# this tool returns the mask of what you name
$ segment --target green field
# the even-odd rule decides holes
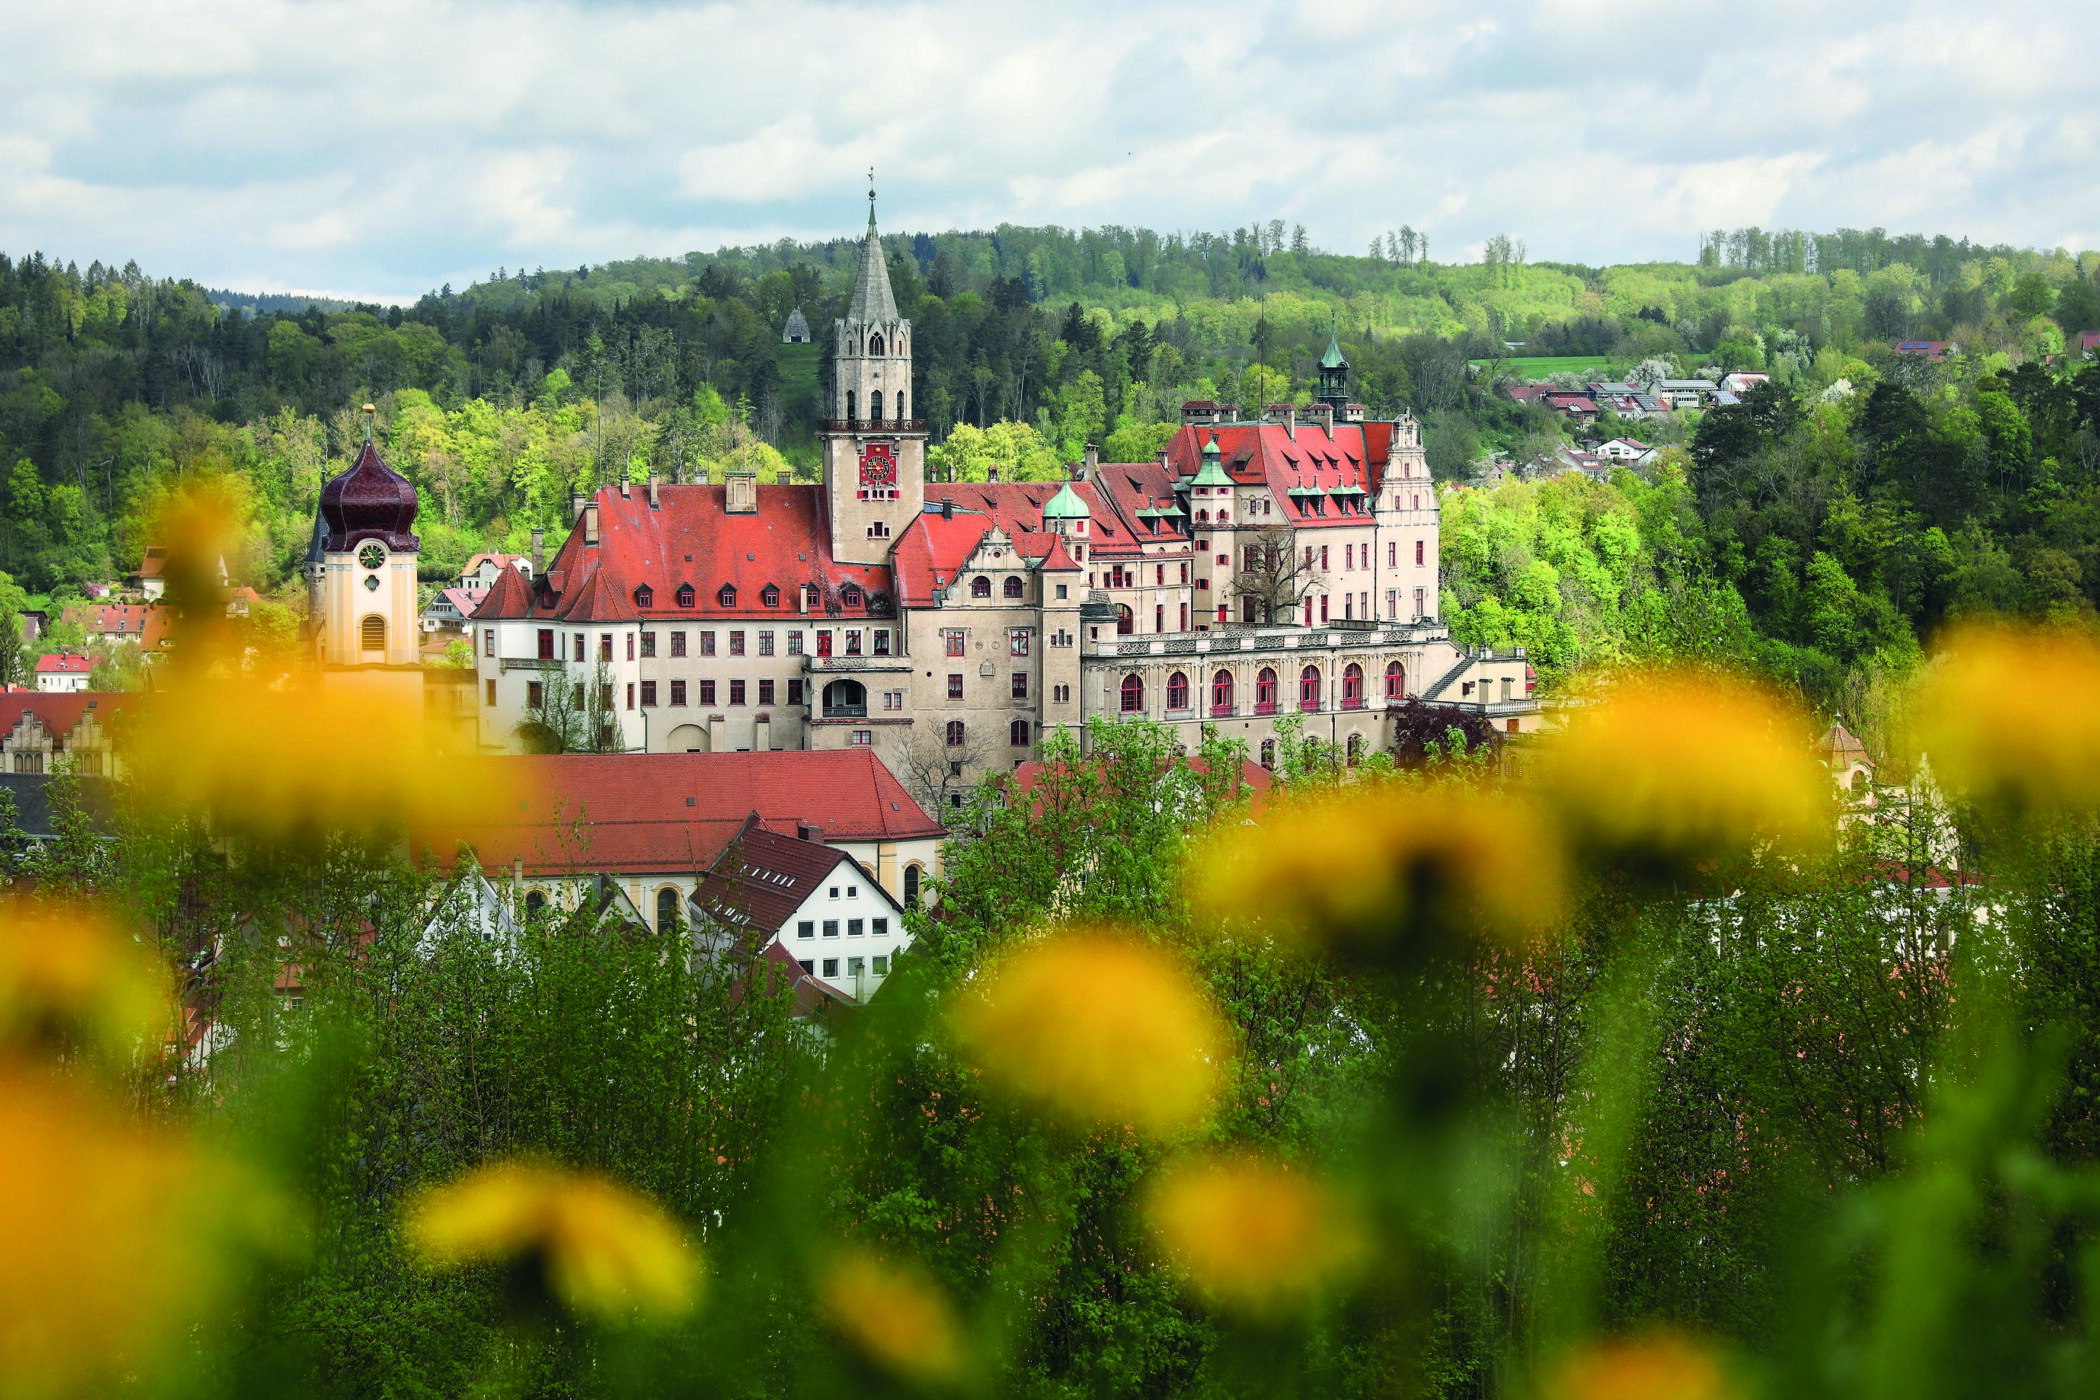
[[[1543,378],[1551,374],[1571,372],[1602,380],[1614,378],[1628,366],[1607,356],[1582,356],[1550,357],[1537,356],[1533,357],[1510,357],[1499,362],[1504,373],[1526,378]],[[1492,362],[1485,360],[1472,360],[1471,365],[1484,368]]]

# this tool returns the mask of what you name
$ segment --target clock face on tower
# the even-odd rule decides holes
[[[898,482],[894,445],[886,442],[872,442],[863,446],[859,459],[859,484],[865,490],[874,489],[893,490]]]
[[[385,563],[386,555],[382,547],[375,542],[368,542],[359,551],[358,560],[366,570],[377,570]]]

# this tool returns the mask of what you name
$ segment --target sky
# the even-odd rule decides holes
[[[1401,224],[1426,232],[1434,260],[1471,260],[1494,233],[1523,239],[1531,259],[1599,263],[1695,257],[1701,229],[1873,227],[2072,249],[2100,246],[2100,114],[2090,98],[2089,56],[2100,51],[2100,5],[1832,0],[1699,5],[1631,0],[1132,3],[609,3],[605,0],[8,0],[9,78],[0,88],[0,252],[122,263],[232,289],[403,299],[511,269],[858,233],[872,164],[886,232],[1020,224],[1223,230],[1273,218],[1305,226],[1315,246],[1351,253]]]

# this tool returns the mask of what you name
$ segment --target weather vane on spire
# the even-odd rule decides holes
[[[872,164],[868,169],[869,191],[868,195],[871,205],[871,211],[876,200],[875,173]]]
[[[365,420],[364,425],[364,438],[367,445],[373,441],[374,431],[374,417],[376,413],[376,407],[371,401],[362,405],[362,412]]]

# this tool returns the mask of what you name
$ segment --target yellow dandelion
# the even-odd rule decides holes
[[[1539,784],[1576,837],[1597,855],[1641,868],[1675,872],[1702,861],[1745,854],[1769,842],[1796,856],[1810,854],[1827,844],[1834,833],[1831,783],[1809,750],[1803,718],[1774,696],[1744,682],[1708,674],[1674,672],[1631,678],[1540,756]]]
[[[1259,929],[1356,949],[1413,948],[1424,940],[1483,934],[1508,942],[1521,942],[1549,926],[1559,911],[1565,883],[1561,850],[1537,812],[1526,803],[1466,789],[1385,786],[1356,788],[1271,812],[1261,823],[1226,830],[1190,867],[1187,896],[1198,919]]]
[[[1322,1291],[1345,1279],[1365,1258],[1361,1227],[1329,1189],[1305,1172],[1254,1159],[1191,1158],[1162,1171],[1145,1192],[1143,1211],[1147,1226],[1165,1254],[1185,1269],[1196,1288],[1224,1308],[1258,1317],[1277,1317],[1303,1311]]]
[[[60,1084],[17,1071],[0,1074],[0,1240],[7,1242],[0,1277],[0,1392],[16,1396],[135,1388],[135,1378],[172,1359],[187,1331],[222,1309],[233,1288],[235,1263],[250,1247],[284,1243],[291,1236],[278,1198],[232,1164],[202,1153],[177,1133],[146,1131]]]
[[[516,797],[503,787],[505,767],[437,753],[419,688],[355,684],[359,677],[345,676],[276,690],[238,679],[198,678],[160,694],[127,724],[122,740],[136,791],[160,808],[208,816],[217,827],[261,839],[292,839],[332,828],[372,833],[455,821],[468,812],[507,810]]]
[[[697,1304],[702,1281],[697,1258],[680,1228],[654,1202],[596,1176],[538,1164],[500,1163],[479,1168],[450,1183],[427,1191],[410,1205],[406,1234],[413,1249],[434,1268],[505,1262],[537,1267],[546,1293],[577,1314],[612,1323],[636,1314],[675,1318]]]
[[[1922,679],[1917,694],[1915,738],[1936,777],[1958,792],[2013,812],[2088,810],[2100,805],[2100,715],[2091,698],[2100,692],[2100,648],[2087,638],[2037,629],[1970,627],[1955,634]]]
[[[928,1385],[952,1382],[963,1372],[961,1331],[947,1298],[921,1274],[858,1249],[833,1261],[819,1280],[819,1300],[828,1323],[874,1363],[902,1379]]]
[[[1615,1341],[1597,1345],[1572,1356],[1559,1368],[1543,1392],[1548,1400],[1731,1400],[1737,1393],[1710,1351],[1678,1335],[1667,1333],[1640,1339]]]
[[[1181,963],[1161,949],[1121,934],[1084,930],[1034,940],[1006,957],[954,1009],[954,1031],[992,1085],[1041,1103],[1078,1124],[1130,1124],[1148,1132],[1165,1133],[1200,1121],[1208,1109],[1226,1061],[1229,1034],[1201,988]]]
[[[152,954],[111,926],[99,912],[80,906],[40,906],[10,899],[0,903],[0,1044],[28,1045],[40,1049],[65,1048],[77,1042],[105,1055],[126,1056],[139,1052],[151,1037],[168,1029],[167,983]]]

